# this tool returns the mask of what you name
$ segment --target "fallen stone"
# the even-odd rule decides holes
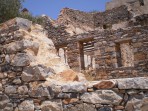
[[[18,106],[19,111],[34,111],[34,105],[33,101],[30,100],[26,100],[24,101],[20,104]]]

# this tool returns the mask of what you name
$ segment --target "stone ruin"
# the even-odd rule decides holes
[[[106,12],[92,12],[88,13],[67,8],[64,8],[56,21],[44,16],[45,23],[43,27],[28,20],[20,18],[15,18],[0,25],[0,111],[148,111],[148,35],[148,0],[114,0],[106,4]],[[80,73],[86,71],[90,71],[91,76],[94,76],[95,81],[87,81],[83,73]]]

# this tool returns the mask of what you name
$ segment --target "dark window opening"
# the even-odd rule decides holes
[[[80,61],[80,66],[81,70],[86,70],[95,69],[95,64],[94,49],[94,44],[93,40],[88,40],[90,41],[83,41],[79,42],[79,47]]]
[[[144,0],[139,0],[140,4],[140,6],[144,6]]]
[[[122,67],[122,63],[121,54],[120,45],[121,44],[117,43],[115,48],[116,50],[116,55],[118,67]]]
[[[133,67],[134,65],[134,60],[133,49],[130,41],[124,41],[126,42],[116,43],[116,55],[117,63],[118,67]]]

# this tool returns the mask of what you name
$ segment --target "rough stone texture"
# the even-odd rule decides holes
[[[87,13],[70,9],[63,9],[58,20],[54,21],[47,17],[43,18],[47,20],[44,28],[38,25],[34,25],[28,20],[20,18],[16,18],[0,25],[0,110],[5,111],[73,111],[125,111],[123,110],[131,111],[138,110],[147,111],[148,99],[148,80],[147,75],[148,69],[147,58],[148,60],[147,48],[148,44],[147,40],[148,30],[147,14],[135,16],[129,6],[121,6],[108,11],[97,13]],[[77,71],[81,70],[84,64],[83,56],[83,52],[89,52],[95,63],[95,69],[88,67],[89,70],[96,80],[101,79],[102,81],[96,81],[91,84],[86,80],[83,74],[69,70],[69,67]],[[63,63],[57,52],[61,48],[65,49],[65,55],[67,58],[68,64]],[[110,79],[112,78],[115,80],[102,80],[103,79]],[[114,24],[117,28],[112,28]],[[126,25],[122,26],[124,21]],[[126,60],[131,57],[130,61]]]
[[[61,107],[55,102],[48,101],[44,101],[41,106],[41,110],[44,111],[62,111]]]
[[[89,103],[90,103],[97,104],[95,103],[104,104],[108,104],[119,105],[122,100],[122,97],[118,95],[114,92],[110,90],[101,90],[103,91],[98,91],[95,93],[87,93],[81,96],[81,99],[86,102]]]
[[[109,89],[115,87],[116,83],[115,81],[102,81],[98,83],[93,85],[94,88],[101,89]]]
[[[19,106],[18,105],[19,111],[34,111],[34,106],[33,101],[25,100],[27,101],[23,101]]]

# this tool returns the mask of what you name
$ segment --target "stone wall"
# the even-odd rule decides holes
[[[131,11],[133,12],[134,16],[145,14],[147,14],[148,13],[148,9],[147,4],[148,6],[148,1],[146,0],[112,0],[112,1],[107,3],[106,6],[106,10],[110,10],[114,8],[120,7],[120,6],[124,5],[128,6],[129,10],[132,9]]]
[[[95,55],[96,79],[101,79],[122,78],[147,76],[148,72],[147,67],[148,60],[147,45],[148,38],[147,40],[147,33],[148,27],[146,26],[142,26],[144,27],[138,26],[140,27],[133,27],[126,29],[120,29],[115,31],[111,30],[106,30],[102,32],[97,31],[93,31],[89,33],[78,35],[73,36],[69,41],[68,48],[68,62],[70,67],[75,70],[79,71],[81,70],[80,53],[79,47],[78,43],[82,41],[88,40],[88,41],[93,39],[95,51],[94,50]]]
[[[117,79],[104,81],[95,81],[89,82],[77,76],[75,76],[75,72],[65,72],[58,74],[60,72],[67,69],[65,65],[60,62],[60,60],[56,54],[55,48],[53,42],[47,37],[46,32],[43,28],[37,25],[33,26],[30,21],[25,19],[17,18],[0,25],[0,90],[0,110],[3,111],[80,111],[114,111],[134,111],[136,110],[147,111],[148,107],[148,77],[121,79]],[[138,33],[134,33],[130,30],[131,34],[138,34],[133,36],[136,38],[132,40],[135,44],[134,45],[139,51],[138,55],[136,60],[139,60],[139,56],[141,58],[139,71],[146,66],[141,63],[147,62],[146,60],[142,61],[143,60],[143,56],[147,58],[145,54],[139,55],[144,52],[147,47],[147,42],[145,37],[147,33],[147,27],[139,28],[134,28],[132,29]],[[73,49],[75,49],[72,56],[77,56],[77,42],[73,42]],[[78,40],[84,40],[87,38],[80,36],[76,36]],[[62,77],[70,75],[65,81],[61,81]],[[116,33],[116,37],[121,36],[117,34],[123,34],[125,38],[124,32]],[[144,40],[146,41],[141,44],[133,41],[140,41]],[[106,44],[105,40],[102,44]],[[89,34],[95,33],[94,31]],[[93,40],[90,37],[89,40]]]
[[[128,21],[132,18],[132,14],[128,11],[128,8],[124,5],[113,9],[102,12],[95,13],[94,16],[95,28],[99,28],[97,27],[104,29],[108,29],[106,28],[112,29],[112,25],[115,24],[122,23],[120,22]]]

